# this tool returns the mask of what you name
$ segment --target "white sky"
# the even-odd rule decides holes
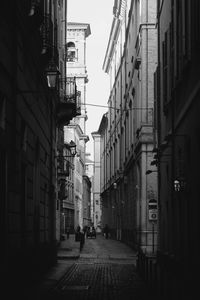
[[[113,16],[112,12],[114,3],[114,0],[68,0],[68,20],[72,22],[81,22],[90,24],[91,34],[86,41],[87,60],[86,62],[89,82],[87,83],[86,90],[86,103],[101,105],[107,105],[109,94],[109,76],[102,69],[104,59],[109,37]],[[98,130],[103,114],[108,110],[105,108],[94,107],[87,105],[87,111],[88,119],[86,123],[86,132],[89,136],[90,140],[87,144],[87,152],[91,153],[91,160],[93,157],[93,139],[90,133]]]

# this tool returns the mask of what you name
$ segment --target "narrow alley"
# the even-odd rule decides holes
[[[105,300],[110,299],[115,300],[124,298],[124,300],[133,299],[137,300],[141,299],[145,299],[146,296],[150,297],[147,287],[138,274],[136,267],[137,253],[133,251],[130,247],[118,241],[110,239],[106,240],[100,233],[96,239],[85,239],[85,243],[78,259],[59,259],[59,263],[62,269],[64,265],[65,270],[60,280],[50,288],[47,293],[40,294],[39,299],[44,299],[44,294],[49,299],[101,299]],[[74,234],[69,238],[74,240]],[[71,242],[66,241],[66,245]],[[70,251],[66,247],[66,251]]]
[[[0,6],[0,231],[1,243],[0,252],[1,300],[69,300],[73,299],[116,300],[158,300],[196,299],[199,292],[199,279],[197,275],[200,269],[199,249],[200,221],[199,213],[200,203],[199,175],[200,161],[200,0],[100,0],[2,0]]]

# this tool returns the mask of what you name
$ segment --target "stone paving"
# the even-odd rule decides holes
[[[58,253],[58,262],[48,273],[39,285],[35,286],[26,287],[24,291],[24,298],[21,293],[20,299],[33,300],[45,300],[43,299],[53,300],[137,300],[156,299],[149,292],[145,284],[141,279],[137,272],[136,267],[137,253],[133,251],[130,247],[118,241],[112,240],[106,240],[103,236],[99,235],[96,239],[86,239],[82,251],[78,251],[78,244],[74,242],[73,236],[68,240],[63,243]]]
[[[84,247],[80,254],[80,258],[68,267],[65,274],[59,282],[48,292],[48,300],[62,300],[66,299],[79,300],[122,300],[143,300],[147,298],[150,299],[151,297],[144,283],[139,276],[136,269],[136,253],[126,245],[117,241],[111,240],[105,240],[102,236],[98,236],[97,239],[86,239]]]
[[[145,286],[144,284],[137,274],[134,264],[119,263],[121,264],[115,263],[117,262],[111,263],[91,262],[89,263],[75,263],[71,269],[70,269],[59,283],[52,291],[51,295],[52,299],[74,299],[101,300],[114,299],[119,300],[123,298],[127,300],[132,299],[145,299],[146,293]]]

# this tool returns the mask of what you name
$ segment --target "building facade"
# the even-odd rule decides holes
[[[90,203],[90,225],[91,227],[94,223],[94,211],[93,207],[94,209],[93,198],[93,190],[94,186],[93,182],[94,174],[94,161],[89,158],[90,154],[88,153],[86,153],[86,164],[85,162],[86,170],[86,174],[90,180],[91,184],[91,188]]]
[[[104,61],[103,68],[110,76],[110,96],[108,100],[108,112],[102,121],[102,143],[101,158],[104,168],[101,173],[101,193],[104,216],[101,216],[110,228],[111,235],[117,239],[125,242],[134,248],[145,253],[155,253],[157,244],[157,214],[151,215],[149,208],[152,202],[157,206],[157,176],[156,169],[147,176],[148,171],[151,167],[155,137],[153,128],[154,116],[154,97],[153,74],[156,68],[157,58],[156,2],[157,1],[115,1],[113,11],[114,16],[107,49]]]
[[[87,201],[90,203],[90,199],[87,193],[83,193],[83,188],[88,182],[88,190],[90,186],[88,179],[87,181],[85,175],[85,162],[86,144],[89,138],[86,134],[86,121],[87,119],[85,101],[86,103],[86,85],[88,78],[86,67],[86,39],[90,34],[90,25],[83,23],[69,23],[68,21],[67,26],[66,49],[66,66],[67,78],[68,82],[72,81],[76,81],[76,92],[78,97],[78,101],[80,106],[80,114],[73,119],[68,125],[64,127],[64,141],[67,142],[74,141],[77,146],[77,154],[74,160],[74,226],[75,228],[79,225],[82,229],[85,224],[83,220],[84,216],[84,208]],[[88,199],[84,199],[85,196]]]
[[[63,191],[66,187],[60,183],[64,173],[68,166],[61,158],[67,150],[64,144],[63,126],[75,117],[81,113],[77,106],[79,95],[76,91],[76,84],[74,80],[67,83],[66,78],[64,41],[66,36],[67,1],[54,0],[50,1],[42,0],[2,1],[0,13],[1,20],[0,25],[0,135],[0,189],[1,197],[0,204],[1,224],[0,229],[2,241],[1,253],[2,261],[2,273],[9,276],[9,282],[13,279],[17,286],[22,275],[30,279],[31,273],[41,275],[48,267],[56,262],[56,252],[62,226],[61,217]],[[73,173],[69,182],[72,186]]]
[[[94,152],[94,166],[93,183],[93,187],[92,191],[93,195],[93,218],[94,226],[97,232],[101,232],[102,227],[102,223],[101,216],[102,216],[101,207],[100,186],[100,167],[101,169],[100,160],[100,143],[101,137],[99,133],[97,132],[92,132],[91,134],[93,138]]]
[[[91,224],[91,183],[90,179],[87,175],[83,175],[83,229],[86,226],[90,226]]]
[[[62,239],[65,233],[66,234],[68,227],[71,233],[75,232],[74,231],[74,157],[71,148],[71,143],[64,143],[63,152],[58,162],[58,169],[57,167],[59,180],[58,182],[59,188],[58,197],[60,205],[60,235]]]
[[[15,280],[20,279],[21,274],[30,274],[30,270],[39,273],[43,271],[56,260],[56,243],[55,228],[56,218],[55,214],[56,208],[56,170],[55,166],[56,140],[56,108],[59,103],[58,91],[52,83],[52,71],[57,72],[59,64],[59,38],[56,34],[59,30],[58,15],[61,8],[56,0],[48,4],[47,1],[3,1],[0,12],[1,23],[0,28],[0,134],[0,180],[1,206],[0,213],[1,224],[0,228],[2,243],[1,252],[2,264],[2,271],[5,276],[9,274],[9,280],[14,276]],[[7,273],[12,267],[12,273]]]
[[[101,210],[101,225],[102,229],[104,228],[106,224],[109,224],[109,220],[112,214],[111,213],[109,202],[109,191],[106,192],[106,196],[104,191],[102,195],[102,193],[105,189],[107,185],[106,182],[107,175],[108,171],[107,162],[107,157],[106,153],[107,151],[106,147],[107,143],[108,125],[108,119],[107,117],[108,113],[105,113],[102,118],[99,126],[98,133],[100,136],[100,152],[99,156],[100,162],[100,186],[99,190],[100,190]]]
[[[199,267],[198,251],[199,223],[199,203],[198,172],[200,163],[199,156],[199,119],[200,69],[199,51],[200,47],[200,5],[199,1],[158,1],[158,67],[155,78],[158,119],[157,123],[158,131],[158,150],[159,186],[159,223],[160,233],[158,259],[158,269],[160,294],[162,299],[173,299],[189,297],[194,293],[197,286],[196,274]]]

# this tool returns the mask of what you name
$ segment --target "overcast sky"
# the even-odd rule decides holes
[[[68,0],[68,20],[72,22],[81,22],[90,24],[91,34],[87,39],[87,63],[86,61],[89,81],[86,87],[87,93],[86,103],[101,105],[107,105],[109,94],[109,76],[102,69],[104,59],[109,37],[113,16],[112,12],[114,3],[114,0]],[[90,140],[87,144],[87,152],[91,152],[91,158],[93,158],[93,140],[91,134],[91,132],[98,130],[102,116],[107,110],[106,108],[93,107],[88,105],[87,110],[88,119],[86,123],[86,132],[89,136]]]

